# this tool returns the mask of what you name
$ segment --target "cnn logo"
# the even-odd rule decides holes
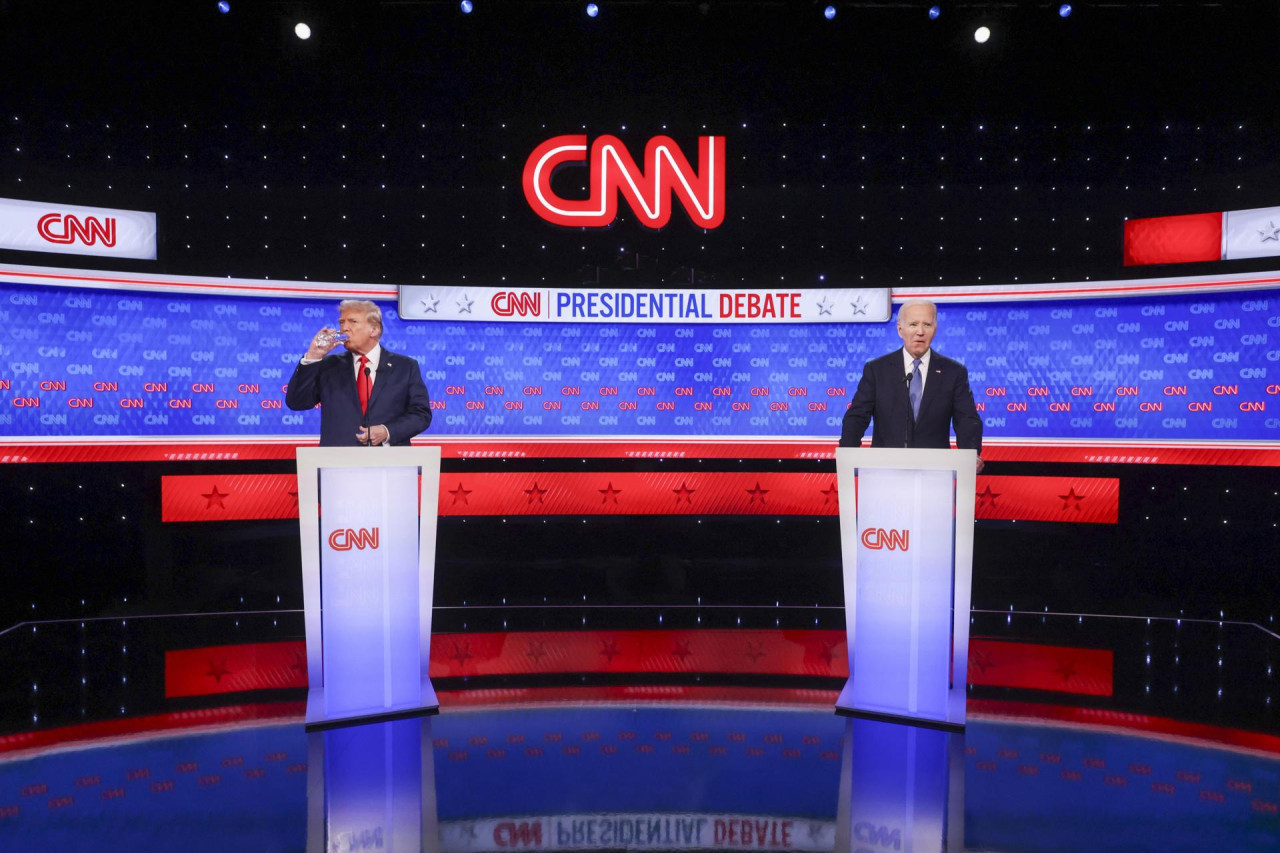
[[[870,550],[880,550],[884,549],[905,551],[909,550],[910,530],[897,530],[878,528],[867,528],[861,535],[861,543]]]
[[[354,548],[360,550],[379,548],[379,527],[370,529],[362,529],[339,528],[331,532],[328,538],[328,544],[334,551],[349,551]]]
[[[491,300],[491,307],[496,316],[510,317],[517,314],[522,317],[527,316],[538,316],[541,311],[541,293],[515,292],[504,291],[494,294]]]
[[[622,142],[612,135],[600,136],[588,148],[586,135],[561,135],[545,141],[532,152],[524,165],[523,184],[526,199],[537,216],[555,224],[573,227],[608,227],[616,219],[619,193],[643,225],[655,229],[666,227],[671,215],[673,195],[697,226],[710,230],[724,222],[725,171],[725,137],[709,136],[699,137],[698,170],[694,171],[676,143],[667,136],[652,137],[646,145],[643,171],[639,168]],[[551,186],[552,176],[561,166],[588,163],[588,199],[570,200],[557,195]]]
[[[87,246],[92,246],[100,239],[105,246],[114,247],[116,243],[116,219],[111,217],[106,218],[105,224],[94,217],[87,217],[82,221],[74,215],[64,215],[57,213],[50,213],[41,217],[37,223],[37,230],[41,237],[49,242],[57,244],[71,244],[78,240]]]

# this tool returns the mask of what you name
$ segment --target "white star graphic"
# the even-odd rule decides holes
[[[1280,227],[1276,226],[1273,221],[1269,221],[1267,229],[1257,229],[1260,236],[1260,242],[1273,241],[1280,242]]]
[[[469,299],[465,293],[462,298],[457,303],[459,307],[459,313],[472,313],[472,306],[474,301]]]
[[[865,315],[867,312],[867,304],[864,296],[860,294],[852,303],[853,312],[855,316],[861,314]]]
[[[819,315],[827,314],[828,315],[832,314],[832,305],[828,303],[826,295],[816,304],[819,310]]]
[[[430,313],[437,312],[439,301],[439,299],[433,294],[426,299],[420,300],[420,304],[424,313]]]

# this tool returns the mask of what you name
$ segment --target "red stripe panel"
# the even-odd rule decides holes
[[[707,630],[525,632],[442,635],[433,636],[430,673],[433,678],[480,675],[590,673],[719,673],[848,677],[844,631],[782,630]]]
[[[512,473],[498,472],[470,474],[441,474],[440,515],[613,515],[648,514],[695,515],[709,514],[782,515],[836,514],[838,507],[834,473],[646,472],[592,472]]]
[[[969,698],[967,702],[967,710],[970,717],[998,720],[1016,718],[1047,720],[1075,725],[1140,731],[1155,735],[1215,742],[1234,747],[1280,754],[1280,736],[1128,712],[1103,709]]]
[[[1050,691],[1099,696],[1112,696],[1114,652],[1104,649],[1090,649],[1011,642],[977,638],[970,638],[968,681],[974,685]]]
[[[304,640],[272,643],[240,644],[165,652],[165,698],[207,695],[268,689],[306,688],[308,683],[306,668],[306,650]]]
[[[979,475],[977,481],[976,518],[999,520],[1074,522],[1116,524],[1118,519],[1119,479],[1110,478],[1047,477]]]
[[[481,472],[442,475],[438,514],[444,516],[594,515],[838,515],[838,500],[833,473],[654,472]],[[1117,523],[1119,479],[1096,478],[979,476],[975,510],[977,518],[1036,521]],[[297,518],[296,476],[287,474],[162,476],[162,521],[178,522]]]
[[[1129,220],[1124,223],[1124,262],[1125,266],[1221,260],[1222,254],[1223,213],[1207,213]]]
[[[438,692],[442,708],[488,709],[514,706],[633,702],[740,704],[750,706],[832,706],[839,691],[768,688],[684,686],[625,686],[510,688]],[[0,755],[36,754],[53,746],[78,742],[153,737],[162,732],[233,726],[242,729],[256,724],[297,723],[305,717],[305,702],[244,705],[134,717],[0,736]],[[968,717],[999,722],[1010,719],[1046,720],[1082,727],[1099,727],[1142,732],[1155,736],[1191,739],[1280,755],[1280,736],[1112,710],[970,698],[968,702]]]
[[[835,630],[707,630],[529,632],[440,634],[432,636],[430,677],[599,673],[713,673],[847,678],[846,632]],[[305,641],[210,647],[165,652],[166,698],[306,687]],[[1107,696],[1112,692],[1112,652],[1108,651],[975,639],[970,644],[970,684]]]
[[[716,441],[639,442],[631,439],[559,442],[514,440],[499,442],[438,436],[414,441],[415,445],[440,445],[445,458],[725,458],[834,459],[835,441],[804,443],[744,443]],[[1105,444],[1078,441],[1048,442],[992,439],[984,443],[983,458],[988,461],[1251,466],[1280,467],[1280,445],[1221,442],[1189,442],[1182,445],[1121,443]],[[108,462],[280,460],[295,458],[297,446],[316,446],[316,440],[301,439],[284,442],[255,442],[229,443],[223,440],[156,443],[137,439],[34,443],[27,440],[0,439],[0,464]]]
[[[223,475],[161,476],[161,517],[163,522],[211,521],[298,518],[297,476],[293,474],[229,474]]]

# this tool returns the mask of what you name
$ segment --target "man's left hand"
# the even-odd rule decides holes
[[[380,445],[386,443],[389,439],[389,433],[386,427],[382,425],[371,426],[367,431],[363,426],[359,429],[356,436],[361,445],[367,445],[371,443],[374,445]]]

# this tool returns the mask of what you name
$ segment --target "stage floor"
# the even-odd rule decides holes
[[[442,710],[435,716],[307,734],[302,725],[305,667],[295,667],[302,620],[296,612],[91,620],[19,626],[0,635],[6,667],[0,750],[0,848],[63,850],[386,850],[633,849],[1125,851],[1255,851],[1280,849],[1280,728],[1272,701],[1272,660],[1280,642],[1262,626],[1039,614],[975,613],[974,634],[988,643],[985,661],[974,660],[968,726],[962,735],[841,717],[833,712],[841,660],[810,612],[779,612],[756,628],[707,630],[612,628],[617,653],[593,669],[574,644],[600,634],[539,629],[534,616],[498,610],[468,614],[468,633],[437,634],[434,642],[452,655],[466,637],[468,654],[437,680]],[[703,660],[703,671],[661,672],[662,655],[628,649],[642,641],[656,648],[675,641],[680,660]],[[765,664],[768,654],[783,658],[789,641],[818,662],[798,676]],[[727,665],[746,641],[757,672]],[[567,655],[576,671],[549,672],[541,659]],[[485,646],[490,635],[505,636],[509,650]],[[536,647],[535,664],[511,667]],[[1061,683],[1041,683],[1046,666]]]

